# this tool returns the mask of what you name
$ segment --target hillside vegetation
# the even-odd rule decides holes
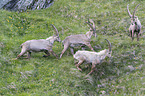
[[[141,96],[145,95],[145,52],[144,33],[143,33],[138,43],[136,38],[132,43],[128,30],[130,23],[130,19],[126,10],[127,4],[129,4],[129,8],[132,13],[137,4],[141,4],[136,11],[136,15],[142,23],[142,32],[144,32],[145,19],[145,7],[144,5],[145,1],[141,0],[55,0],[54,4],[50,7],[46,9],[33,11],[27,10],[27,12],[20,13],[16,12],[12,12],[4,10],[0,10],[0,77],[0,95],[9,96],[13,95],[16,96],[91,96],[114,95],[118,96],[127,95],[125,96],[134,95]],[[112,44],[112,58],[106,58],[102,64],[96,65],[97,71],[93,72],[93,74],[86,76],[91,70],[91,64],[84,64],[80,66],[83,70],[81,73],[75,66],[73,57],[70,53],[70,50],[67,50],[61,59],[57,59],[52,55],[46,58],[42,57],[45,54],[42,52],[36,53],[32,53],[30,60],[25,59],[21,58],[17,60],[14,60],[21,51],[20,45],[24,42],[28,40],[37,39],[45,39],[54,34],[54,31],[50,24],[54,24],[58,30],[61,40],[65,39],[65,37],[74,34],[84,34],[89,30],[89,26],[85,23],[89,18],[93,19],[96,25],[97,37],[98,38],[92,37],[91,45],[92,45],[96,52],[108,48],[108,43],[103,39],[108,39]],[[59,55],[63,49],[62,43],[55,42],[53,48],[54,52]],[[99,50],[94,46],[102,46]],[[74,51],[81,50],[82,49],[77,49]],[[87,50],[91,50],[88,47]]]

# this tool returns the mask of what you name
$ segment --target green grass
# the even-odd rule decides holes
[[[126,96],[135,95],[140,96],[145,94],[145,69],[144,62],[145,64],[144,35],[143,33],[140,39],[138,43],[136,39],[132,42],[128,34],[129,34],[128,30],[130,23],[130,19],[127,13],[126,7],[128,3],[131,13],[137,4],[141,4],[138,8],[136,13],[143,26],[144,24],[145,16],[144,11],[145,7],[143,5],[145,1],[141,0],[131,0],[133,1],[123,0],[121,1],[115,0],[55,0],[55,2],[50,8],[41,10],[28,11],[23,13],[11,12],[4,10],[0,10],[0,52],[0,95],[11,96],[11,95],[20,96],[75,96],[100,96],[104,95],[117,96],[128,95]],[[88,32],[89,28],[85,22],[89,19],[88,18],[93,19],[97,27],[96,27],[98,38],[92,37],[91,45],[94,47],[98,44],[103,48],[95,51],[99,51],[108,47],[108,45],[104,39],[108,39],[112,44],[112,52],[113,59],[106,58],[102,64],[96,66],[97,70],[92,75],[86,76],[90,71],[91,66],[81,65],[83,71],[81,72],[75,67],[74,60],[71,54],[66,53],[70,51],[68,49],[61,59],[57,59],[52,55],[46,58],[42,57],[44,53],[33,53],[30,60],[23,59],[13,60],[19,54],[21,50],[20,45],[27,40],[38,39],[46,38],[53,35],[54,31],[50,24],[54,24],[58,30],[60,34],[60,38],[63,40],[66,36],[73,34],[78,34]],[[53,49],[56,54],[60,55],[63,48],[62,43],[55,42]],[[144,25],[142,28],[142,32],[144,32]]]

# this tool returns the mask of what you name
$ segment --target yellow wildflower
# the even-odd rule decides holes
[[[13,18],[9,16],[10,20],[11,19]]]
[[[7,22],[9,22],[8,18],[7,20],[6,18]]]

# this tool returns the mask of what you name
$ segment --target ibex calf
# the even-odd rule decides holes
[[[46,53],[48,55],[43,55],[45,56],[49,56],[50,54],[50,53],[56,57],[57,59],[57,55],[53,52],[52,48],[54,41],[56,41],[60,42],[62,40],[60,40],[58,31],[55,26],[51,24],[54,29],[55,29],[56,35],[50,36],[49,38],[45,39],[33,40],[29,40],[23,43],[21,46],[22,47],[21,52],[17,57],[16,59],[17,59],[25,53],[27,52],[27,57],[24,57],[29,59],[31,54],[31,52],[41,52],[42,51]]]
[[[90,42],[91,36],[92,38],[93,33],[96,33],[95,27],[91,24],[88,22],[87,23],[86,21],[87,25],[88,23],[91,28],[92,29],[85,34],[71,35],[65,38],[62,42],[64,46],[64,50],[63,48],[61,55],[60,54],[60,59],[64,53],[68,48],[69,46],[72,54],[73,55],[74,55],[74,51],[73,50],[74,46],[80,46],[85,45],[89,47],[90,49],[94,51],[94,50],[91,45]]]
[[[88,63],[92,63],[92,67],[90,73],[89,71],[88,75],[92,73],[95,69],[96,64],[98,64],[102,62],[102,60],[104,60],[106,56],[111,57],[112,50],[111,49],[111,43],[106,39],[104,39],[108,42],[109,46],[109,49],[105,49],[99,52],[95,52],[85,51],[80,51],[80,50],[76,52],[73,56],[74,58],[78,60],[78,64],[76,64],[76,66],[81,72],[82,70],[82,69],[78,67],[85,61]]]
[[[131,15],[131,14],[128,7],[129,3],[127,6],[127,10],[129,15],[131,19],[131,24],[129,28],[130,35],[132,39],[133,42],[134,38],[134,33],[136,33],[137,39],[138,42],[139,40],[139,35],[141,35],[141,24],[137,16],[135,16],[135,12],[137,8],[139,5],[139,3],[135,8],[135,9],[133,13],[133,15]]]

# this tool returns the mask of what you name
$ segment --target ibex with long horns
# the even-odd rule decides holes
[[[92,35],[94,34],[92,33],[96,33],[96,31],[93,25],[88,22],[85,22],[91,27],[91,31],[90,29],[86,34],[80,34],[67,36],[62,42],[64,46],[64,50],[63,48],[61,55],[60,54],[60,59],[64,53],[68,48],[69,46],[72,54],[73,56],[74,54],[74,50],[72,49],[76,46],[81,46],[85,45],[89,47],[90,49],[94,51],[94,50],[91,45],[90,43]]]
[[[29,59],[31,54],[31,52],[42,52],[42,51],[46,53],[48,55],[44,55],[44,57],[51,55],[50,54],[50,53],[56,57],[57,58],[58,58],[56,54],[54,53],[52,49],[54,41],[56,41],[60,42],[62,40],[60,40],[58,31],[55,26],[51,24],[55,31],[56,35],[50,36],[49,38],[45,39],[33,40],[29,40],[23,43],[21,46],[22,47],[21,52],[17,57],[16,59],[20,58],[20,56],[21,56],[25,53],[27,52],[27,57],[24,57]]]
[[[80,68],[79,67],[84,61],[88,63],[92,63],[92,67],[90,73],[89,71],[88,75],[92,73],[95,69],[96,64],[98,64],[102,62],[105,58],[106,56],[111,57],[112,50],[111,49],[111,45],[110,40],[109,42],[106,38],[105,40],[108,42],[109,46],[109,49],[105,49],[99,52],[84,51],[80,51],[80,50],[76,52],[73,56],[74,58],[78,60],[78,64],[76,64],[76,67],[81,71],[83,70]]]
[[[131,24],[129,28],[130,35],[132,39],[133,42],[134,38],[134,33],[136,33],[137,39],[138,42],[139,40],[139,35],[141,35],[141,24],[137,16],[135,16],[135,14],[137,7],[141,4],[139,4],[136,6],[134,12],[133,10],[133,15],[131,15],[131,14],[128,7],[129,3],[127,6],[127,10],[129,15],[131,19]]]

